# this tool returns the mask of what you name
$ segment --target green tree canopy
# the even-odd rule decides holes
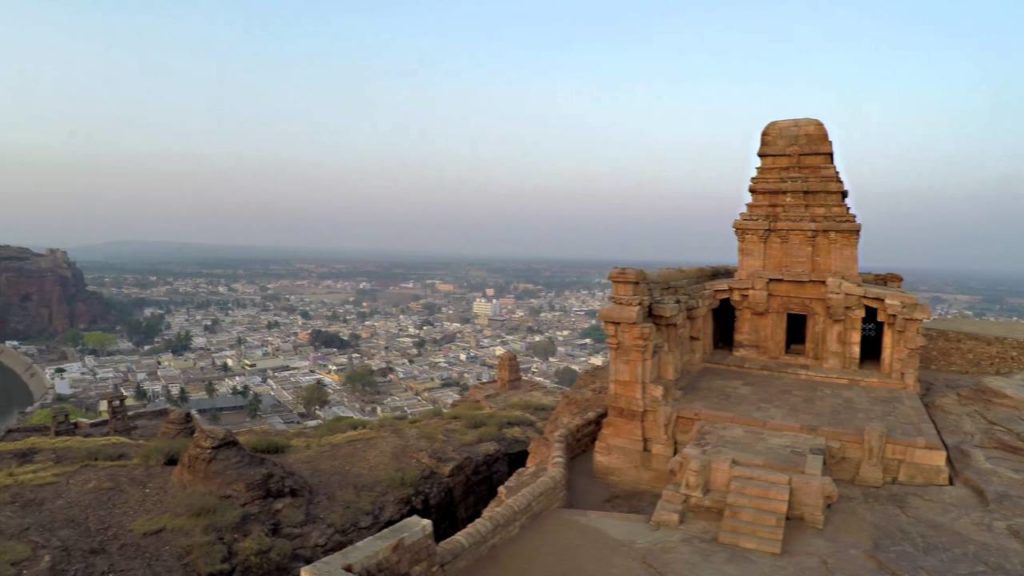
[[[607,336],[600,324],[594,323],[583,330],[580,334],[581,338],[591,339],[594,343],[602,344],[606,342]]]
[[[350,371],[345,376],[345,383],[354,389],[364,392],[372,392],[376,391],[376,380],[373,368],[368,365],[361,365]]]
[[[301,391],[300,398],[301,403],[307,413],[312,414],[316,409],[328,405],[330,398],[326,388],[319,380],[303,387]]]
[[[533,341],[527,345],[528,352],[535,357],[543,361],[547,361],[556,354],[557,348],[553,340],[549,338]]]
[[[105,353],[117,345],[117,335],[98,331],[91,332],[85,332],[82,336],[83,344],[86,348],[94,350],[99,353]]]
[[[557,369],[554,374],[556,383],[560,386],[567,387],[572,387],[575,383],[579,375],[578,371],[571,367],[567,366],[564,366]]]

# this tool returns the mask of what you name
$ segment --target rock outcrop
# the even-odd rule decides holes
[[[180,459],[172,477],[184,488],[198,488],[236,497],[244,505],[277,498],[300,497],[308,495],[310,491],[308,484],[300,477],[273,461],[248,452],[230,431],[220,427],[199,427],[194,434],[192,442]]]
[[[51,249],[42,255],[27,248],[2,245],[0,249],[0,339],[22,339],[57,335],[71,328],[84,328],[103,323],[106,319],[106,311],[102,297],[98,293],[88,290],[82,273],[64,251]]]
[[[162,439],[191,438],[194,434],[196,428],[190,411],[181,409],[175,409],[168,414],[162,423],[158,435]]]

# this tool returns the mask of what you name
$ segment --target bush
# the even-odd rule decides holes
[[[174,439],[156,439],[149,442],[147,446],[139,455],[139,460],[143,463],[151,465],[163,465],[172,466],[177,464],[181,456],[188,447],[190,443],[190,439],[186,438],[178,438]]]
[[[291,444],[288,439],[275,436],[257,436],[242,439],[242,443],[249,451],[260,454],[282,454],[286,452],[291,448]]]
[[[370,421],[351,417],[337,417],[326,422],[316,428],[316,433],[321,436],[326,436],[344,433],[363,429],[369,427]]]
[[[233,546],[236,557],[237,572],[241,574],[254,575],[273,575],[286,573],[288,561],[292,553],[291,544],[286,540],[270,537],[262,531],[250,535]]]

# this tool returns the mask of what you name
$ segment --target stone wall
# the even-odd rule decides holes
[[[432,522],[417,516],[412,516],[335,554],[331,555],[301,569],[300,576],[373,576],[382,575],[433,576],[443,574],[438,563],[437,547],[434,541]]]
[[[924,334],[927,342],[922,352],[921,364],[923,369],[964,374],[1003,374],[1024,371],[1024,339],[992,336],[949,330],[936,329],[925,327]]]
[[[532,462],[525,468],[520,469],[499,488],[498,493],[479,518],[454,535],[435,546],[432,539],[428,550],[421,536],[414,536],[415,544],[409,544],[408,527],[392,532],[394,526],[302,569],[300,576],[343,576],[351,574],[359,576],[394,576],[454,573],[471,564],[495,546],[517,534],[522,527],[549,510],[563,506],[567,497],[570,459],[590,449],[595,441],[605,414],[604,409],[595,409],[586,413],[556,418],[556,429],[546,431],[547,442],[538,443],[545,457],[542,462]],[[428,524],[433,535],[432,522],[414,516],[405,520],[396,527],[411,521],[419,535],[423,530],[422,523]],[[436,558],[437,570],[427,568],[429,558]],[[387,556],[394,556],[394,562],[385,562]]]
[[[568,496],[569,462],[573,452],[581,453],[594,443],[604,412],[595,410],[568,422],[551,436],[549,457],[544,464],[518,470],[499,490],[498,495],[484,511],[480,518],[455,535],[438,544],[439,561],[445,568],[455,572],[471,564],[495,546],[517,534],[522,527],[547,511],[563,506]]]

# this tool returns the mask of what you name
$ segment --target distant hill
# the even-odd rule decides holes
[[[374,258],[422,258],[422,255],[395,253],[367,250],[349,250],[334,248],[271,246],[253,246],[162,241],[145,241],[128,240],[98,243],[70,248],[68,252],[78,261],[127,264],[132,263],[143,263],[154,264],[244,261],[314,260],[354,260]]]

